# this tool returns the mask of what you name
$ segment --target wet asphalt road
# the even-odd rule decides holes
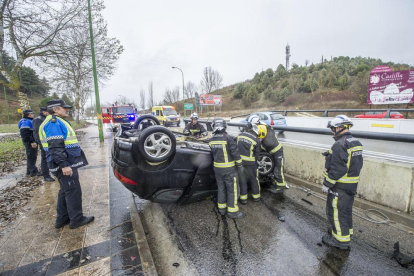
[[[376,225],[354,217],[354,228],[356,233],[353,239],[352,251],[343,251],[320,244],[321,238],[327,228],[327,222],[324,215],[324,202],[312,196],[307,198],[306,193],[294,188],[290,188],[285,195],[275,195],[262,189],[262,202],[256,203],[250,200],[247,205],[242,205],[241,209],[246,213],[246,218],[239,220],[234,220],[224,216],[220,216],[216,207],[212,200],[181,206],[173,205],[162,205],[162,209],[167,219],[170,229],[178,239],[178,247],[195,267],[200,275],[414,275],[414,267],[407,269],[400,266],[391,258],[394,242],[399,240],[404,246],[405,253],[413,254],[413,241],[414,237],[405,231],[386,225]],[[305,198],[314,205],[303,202],[301,198]]]

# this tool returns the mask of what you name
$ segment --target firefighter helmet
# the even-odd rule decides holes
[[[258,138],[264,138],[267,134],[267,129],[265,125],[253,125],[252,128],[253,131],[257,134]]]
[[[212,123],[213,133],[222,132],[224,132],[226,130],[227,126],[227,124],[225,120],[221,118],[215,118]]]
[[[337,115],[333,120],[328,122],[327,128],[334,128],[338,127],[350,129],[353,125],[353,123],[351,119],[345,115]]]
[[[194,119],[198,120],[199,118],[198,114],[196,113],[192,113],[190,119]]]

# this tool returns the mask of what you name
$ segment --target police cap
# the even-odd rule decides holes
[[[27,115],[31,113],[35,113],[30,109],[27,109],[22,111],[23,115]]]
[[[66,104],[64,100],[58,99],[54,99],[47,102],[47,109],[52,109],[54,107],[63,106],[61,107],[68,108],[72,108],[72,106]]]
[[[47,107],[40,107],[40,112],[47,111]]]

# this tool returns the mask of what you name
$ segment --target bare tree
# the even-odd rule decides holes
[[[144,111],[146,106],[145,97],[145,90],[141,88],[140,93],[140,106],[143,111]]]
[[[177,86],[172,90],[172,93],[173,103],[177,103],[179,101],[180,95],[180,88],[181,87]]]
[[[128,105],[130,104],[134,106],[134,107],[138,107],[137,103],[134,100],[122,95],[119,95],[116,99],[117,106],[118,105]]]
[[[309,60],[306,59],[305,62],[305,67],[307,67],[309,63]]]
[[[171,90],[167,88],[165,91],[163,99],[164,104],[168,104],[170,105],[174,102],[173,98],[173,94],[172,90]]]
[[[153,83],[151,80],[148,86],[148,90],[149,94],[148,102],[147,106],[150,108],[152,108],[154,105],[154,98]]]
[[[84,7],[81,0],[57,0],[53,1],[47,0],[2,0],[0,6],[0,53],[4,51],[11,51],[15,53],[17,61],[13,64],[6,64],[0,54],[0,72],[6,80],[0,80],[0,84],[4,85],[9,89],[16,91],[21,101],[20,104],[22,108],[28,108],[29,104],[27,100],[27,96],[21,88],[20,72],[23,65],[26,60],[40,57],[44,57],[61,54],[63,52],[56,52],[53,47],[59,35],[69,29],[77,27],[74,18],[78,17]]]
[[[189,98],[193,98],[195,94],[196,91],[197,93],[197,88],[196,84],[190,81],[188,81],[185,89],[186,97]]]
[[[211,67],[212,66],[204,68],[204,70],[203,77],[200,83],[202,88],[203,92],[208,94],[222,87],[223,78],[221,74],[217,71],[212,69]]]

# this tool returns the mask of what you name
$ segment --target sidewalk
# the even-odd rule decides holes
[[[132,226],[128,196],[124,187],[118,181],[109,187],[109,178],[112,174],[110,167],[109,139],[104,144],[100,145],[96,124],[82,130],[85,134],[80,143],[90,164],[79,171],[82,188],[83,207],[84,215],[95,215],[95,221],[85,226],[72,230],[67,225],[62,229],[54,229],[56,214],[56,202],[59,186],[59,182],[46,183],[35,190],[35,194],[24,208],[23,213],[20,218],[9,226],[5,234],[0,240],[0,275],[122,275],[143,275],[140,255],[138,251],[134,230]]]

